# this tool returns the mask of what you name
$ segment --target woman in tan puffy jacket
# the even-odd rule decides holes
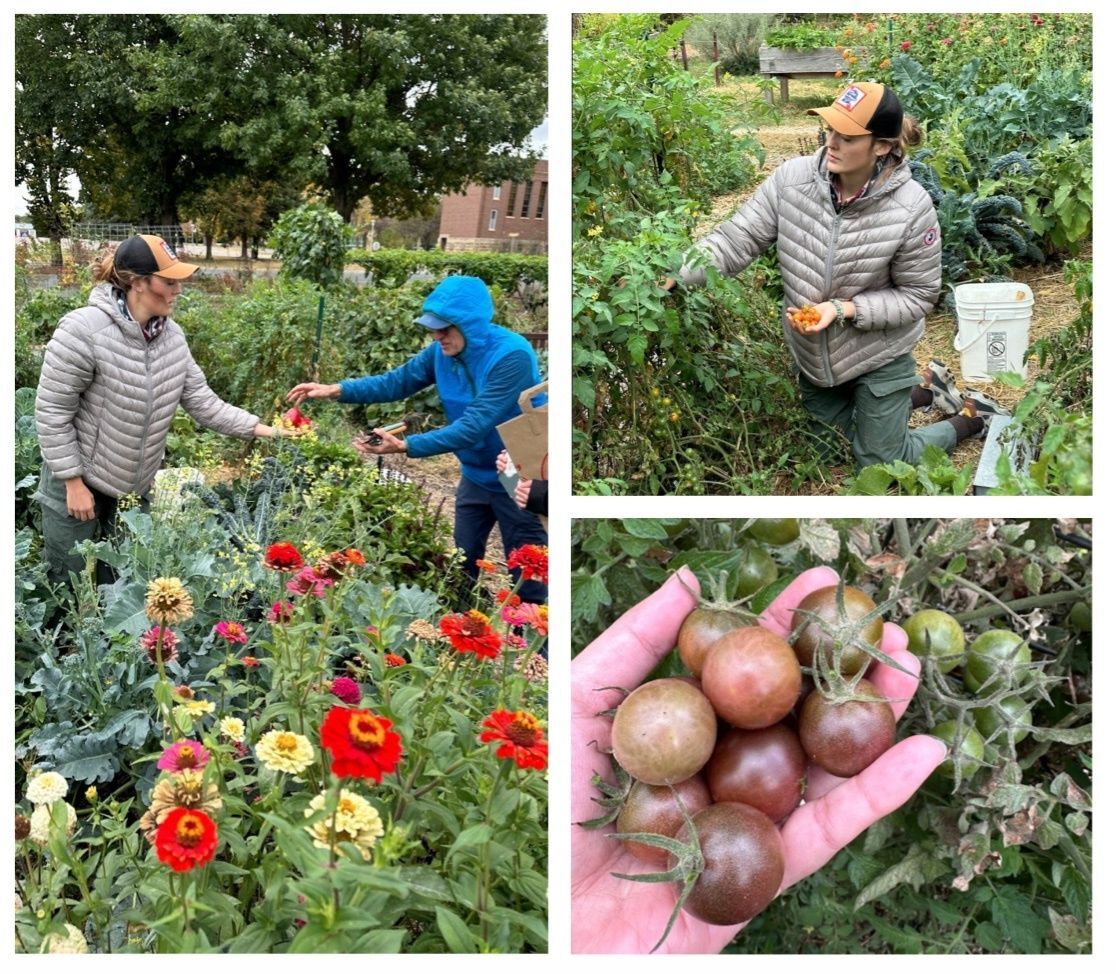
[[[835,427],[849,439],[859,467],[901,459],[916,465],[926,445],[935,444],[948,451],[965,437],[985,435],[987,416],[1003,410],[979,392],[960,396],[946,367],[935,361],[919,376],[912,353],[941,289],[941,242],[938,221],[929,195],[911,176],[905,150],[922,139],[917,122],[905,115],[895,93],[880,83],[859,82],[848,86],[832,105],[812,111],[828,126],[824,145],[812,156],[793,159],[778,168],[733,216],[697,244],[723,274],[737,274],[775,242],[786,295],[784,333],[796,365],[804,403],[823,442]],[[908,428],[911,407],[938,408],[949,418],[917,429]],[[704,267],[690,265],[679,275],[685,284],[704,283]]]
[[[198,268],[180,260],[169,245],[158,236],[136,235],[102,257],[93,267],[94,286],[87,305],[64,316],[46,348],[36,399],[36,424],[44,463],[37,492],[43,515],[44,554],[53,580],[63,582],[84,564],[71,550],[77,542],[107,536],[114,523],[119,498],[127,495],[138,496],[143,506],[164,458],[167,436],[179,404],[202,425],[218,432],[246,439],[277,434],[254,415],[224,402],[211,390],[191,354],[181,327],[170,317],[183,284]],[[98,564],[98,582],[111,582],[111,571]]]

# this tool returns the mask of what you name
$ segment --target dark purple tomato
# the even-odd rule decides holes
[[[738,803],[718,803],[705,808],[693,817],[705,863],[704,868],[683,907],[686,912],[710,924],[731,925],[746,922],[765,908],[778,893],[784,873],[784,851],[779,831],[764,813],[747,805]],[[675,837],[682,841],[690,841],[689,830],[684,824]]]
[[[796,732],[783,723],[756,730],[733,729],[722,733],[704,772],[713,802],[739,802],[755,807],[777,823],[788,815],[801,801],[807,766],[807,759]]]
[[[717,641],[707,655],[702,672],[702,690],[720,717],[734,726],[749,729],[768,727],[779,722],[791,711],[797,700],[802,680],[801,671],[793,651],[784,639],[763,628],[752,626],[729,632]]]
[[[681,627],[677,641],[678,650],[682,661],[691,674],[700,677],[705,658],[712,645],[722,636],[730,631],[750,624],[747,617],[730,609],[724,609],[700,607],[693,610],[686,618]]]
[[[857,774],[890,748],[895,743],[896,725],[893,709],[880,692],[867,680],[860,680],[853,691],[860,697],[871,698],[832,703],[816,690],[807,698],[799,715],[799,738],[808,757],[831,774],[847,777]]]
[[[675,792],[688,813],[692,816],[713,802],[702,775],[698,774],[673,786],[654,786],[635,781],[616,820],[616,830],[620,833],[649,833],[673,837],[684,823],[684,817],[675,798]],[[669,857],[667,850],[643,843],[624,840],[624,847],[638,859],[662,869],[666,868]]]
[[[836,585],[813,591],[806,596],[796,609],[793,624],[794,629],[805,623],[794,644],[794,650],[802,666],[813,667],[816,658],[821,658],[832,669],[838,661],[841,674],[849,675],[858,672],[872,657],[856,645],[855,637],[878,648],[883,634],[883,621],[878,617],[857,630],[841,645],[826,629],[845,629],[874,610],[876,606],[870,596],[858,589],[847,586],[843,589],[844,615],[839,610]],[[819,618],[812,622],[808,612]]]
[[[631,776],[648,784],[663,785],[681,782],[699,772],[710,756],[716,741],[717,721],[713,708],[702,692],[683,679],[665,678],[646,683],[632,691],[617,708],[612,727],[612,745],[614,757]]]

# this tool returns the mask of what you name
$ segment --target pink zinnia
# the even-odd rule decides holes
[[[308,417],[300,412],[299,408],[296,406],[284,413],[282,418],[294,428],[313,427],[313,421]]]
[[[187,770],[198,770],[204,767],[208,762],[210,755],[207,749],[198,742],[190,740],[182,740],[166,748],[155,766],[161,770],[176,773]]]
[[[244,628],[240,623],[233,621],[221,621],[216,624],[213,631],[221,638],[231,645],[236,644],[246,644],[248,641],[248,635]]]
[[[523,637],[514,633],[509,633],[505,635],[504,641],[507,646],[514,649],[524,649],[527,645],[526,639]]]
[[[305,595],[310,594],[320,598],[324,593],[325,586],[334,584],[331,579],[323,578],[314,567],[304,567],[287,585],[287,590],[296,595]]]
[[[528,626],[544,636],[548,634],[548,606],[525,602],[514,608],[507,606],[501,612],[502,619],[510,625],[519,626]]]
[[[361,699],[361,691],[358,684],[349,677],[337,677],[330,683],[330,692],[344,703],[352,705],[360,704]]]
[[[155,626],[140,637],[140,645],[145,651],[153,664],[158,664],[157,652],[164,664],[170,662],[177,658],[177,636],[168,628]],[[161,647],[159,641],[161,631],[162,637]]]
[[[267,616],[267,621],[272,624],[284,624],[291,620],[294,609],[294,603],[283,601],[273,603],[273,604]]]

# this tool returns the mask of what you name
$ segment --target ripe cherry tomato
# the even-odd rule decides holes
[[[702,688],[718,716],[737,727],[750,729],[768,727],[783,719],[792,709],[798,697],[802,679],[797,660],[789,645],[779,636],[763,628],[751,626],[732,631],[721,637],[708,652],[702,671]]]
[[[721,733],[713,754],[703,771],[714,802],[740,802],[757,808],[774,821],[780,821],[792,812],[802,799],[807,766],[807,759],[795,731],[783,723],[766,728],[754,730],[730,729]]]
[[[867,699],[830,702],[817,689],[809,695],[803,705],[799,717],[799,736],[807,756],[831,774],[847,777],[857,774],[873,762],[894,744],[896,731],[895,717],[890,704],[868,680],[859,680],[855,687],[856,695]]]
[[[729,609],[698,607],[687,616],[682,625],[677,640],[679,654],[683,663],[690,673],[700,677],[706,656],[712,645],[727,632],[750,624],[748,617]]]
[[[876,606],[870,596],[858,589],[846,585],[843,590],[844,613],[839,609],[836,585],[814,591],[806,596],[795,611],[793,626],[796,631],[801,624],[806,623],[793,646],[800,665],[812,667],[816,658],[822,659],[827,667],[833,668],[838,662],[841,674],[851,675],[871,660],[869,654],[852,642],[837,646],[834,637],[824,630],[846,628],[874,610]],[[883,633],[883,621],[878,617],[858,629],[858,638],[875,647],[879,646]],[[808,612],[820,617],[817,621],[809,621]]]

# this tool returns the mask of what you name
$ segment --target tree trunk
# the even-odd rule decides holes
[[[205,234],[206,261],[211,261],[213,258],[213,247],[214,237],[210,232]]]

